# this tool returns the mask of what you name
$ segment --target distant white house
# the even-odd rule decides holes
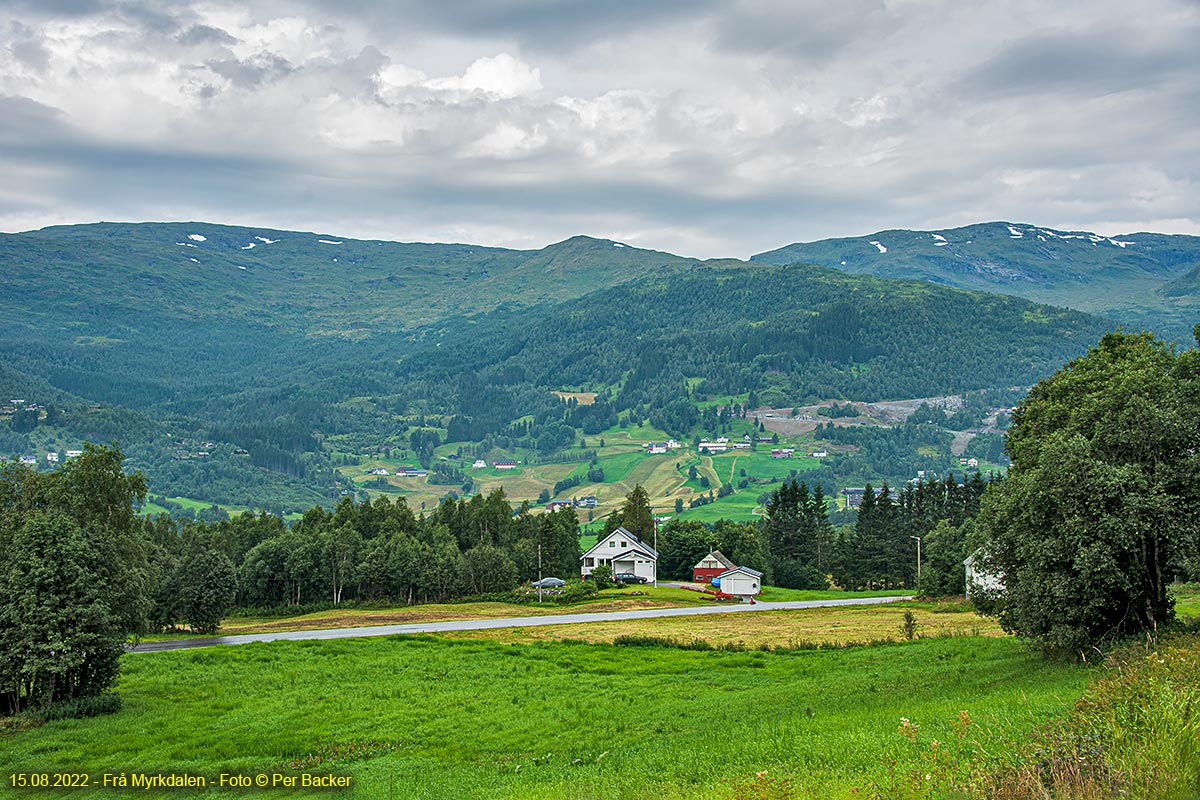
[[[668,444],[665,442],[651,442],[644,445],[649,454],[665,454],[668,449]]]
[[[492,461],[492,467],[496,469],[516,469],[517,465],[515,460],[509,459]]]
[[[610,564],[613,574],[630,573],[646,578],[649,583],[655,581],[658,552],[623,527],[619,527],[606,537],[601,538],[596,544],[581,556],[581,576],[586,579],[594,569],[602,564]]]
[[[31,456],[21,455],[18,462],[24,465],[32,466],[37,464],[37,456]]]
[[[752,597],[761,593],[763,573],[748,567],[738,566],[723,572],[716,577],[719,582],[719,589],[721,593],[747,598]]]
[[[706,451],[709,453],[724,453],[728,448],[727,442],[714,442],[703,440],[697,446],[699,451]]]
[[[380,476],[387,476],[390,474],[388,470],[382,467],[378,467],[367,470],[366,474]]]
[[[1001,592],[1005,589],[1003,576],[981,570],[982,563],[978,569],[975,564],[982,561],[982,549],[977,549],[964,560],[967,596],[973,596],[978,594],[989,595]]]
[[[83,452],[82,450],[67,450],[65,453],[66,458],[69,459],[81,456]]]
[[[59,463],[59,454],[56,452],[46,452],[46,459],[48,463]]]
[[[487,463],[482,459],[477,459],[473,462],[472,467],[474,469],[482,469],[487,467]]]

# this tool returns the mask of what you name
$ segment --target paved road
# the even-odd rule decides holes
[[[555,615],[433,622],[238,635],[230,636],[144,642],[130,648],[132,652],[151,652],[260,642],[334,639],[505,628],[524,627],[714,614],[878,604],[910,599],[910,597],[877,597],[834,600],[804,601],[725,605],[566,614]]]

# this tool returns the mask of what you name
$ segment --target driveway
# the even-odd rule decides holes
[[[809,601],[764,602],[709,606],[566,614],[531,617],[518,617],[402,624],[254,634],[147,642],[129,648],[131,652],[141,653],[260,642],[317,640],[430,633],[540,626],[697,615],[819,608],[824,607],[871,605],[913,599],[907,597],[880,597]]]

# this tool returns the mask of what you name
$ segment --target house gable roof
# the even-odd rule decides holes
[[[703,568],[703,563],[711,558],[716,560],[720,566],[727,570],[736,567],[732,562],[718,550],[713,550],[708,554],[698,563],[692,569],[698,569]]]
[[[640,540],[641,539],[623,527],[619,527],[607,536],[598,540],[596,544],[582,555],[581,559],[599,554],[606,555],[611,551],[607,547],[607,543],[615,537],[632,543],[621,550],[620,555],[637,549],[656,561],[658,557],[658,552]]]
[[[722,579],[730,575],[737,573],[747,574],[753,577],[760,579],[763,577],[763,573],[748,567],[738,566],[739,567],[734,567],[723,572],[717,577]]]

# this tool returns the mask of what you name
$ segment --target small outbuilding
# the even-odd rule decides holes
[[[719,551],[713,550],[693,567],[693,581],[700,583],[710,583],[713,578],[735,567],[733,563]]]
[[[995,595],[1003,592],[1005,588],[1003,577],[994,573],[984,571],[980,568],[983,557],[982,547],[971,553],[964,561],[966,589],[968,597]]]
[[[763,573],[748,567],[741,566],[723,571],[718,577],[720,593],[746,598],[750,598],[761,593]]]

